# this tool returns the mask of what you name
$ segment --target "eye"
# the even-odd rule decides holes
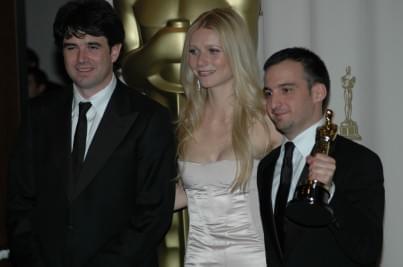
[[[72,44],[64,44],[63,49],[69,51],[73,50],[76,46]]]
[[[263,88],[263,93],[266,99],[267,98],[269,97],[272,96],[272,90],[267,88]]]
[[[100,47],[100,45],[98,44],[88,44],[88,48],[91,50],[98,50]]]
[[[221,52],[221,50],[217,48],[210,48],[208,49],[209,53],[215,55],[213,54],[217,54]]]
[[[283,94],[288,94],[292,92],[293,90],[293,88],[289,87],[284,87],[281,89]]]
[[[190,48],[189,50],[189,54],[194,55],[196,55],[200,52],[198,50],[194,48]]]

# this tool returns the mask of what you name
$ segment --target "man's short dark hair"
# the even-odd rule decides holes
[[[291,48],[288,48],[278,51],[268,58],[264,65],[264,69],[265,71],[272,66],[282,62],[286,60],[290,60],[301,63],[304,69],[305,74],[309,89],[310,87],[311,89],[313,85],[317,83],[322,83],[326,88],[327,94],[322,104],[323,113],[328,106],[330,97],[330,80],[328,71],[322,59],[318,55],[311,51],[305,48],[299,47],[295,47]]]
[[[124,27],[119,17],[112,6],[106,0],[75,0],[67,3],[58,10],[53,27],[54,39],[56,44],[59,48],[63,48],[63,39],[74,37],[81,38],[86,34],[97,36],[104,36],[108,41],[109,46],[111,47],[116,44],[123,43],[124,39]]]

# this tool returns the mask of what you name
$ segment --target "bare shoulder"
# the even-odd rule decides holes
[[[275,128],[268,116],[265,116],[263,122],[259,121],[256,121],[251,129],[251,137],[252,143],[254,147],[255,153],[256,158],[262,158],[268,153],[275,148],[280,145],[283,137]]]

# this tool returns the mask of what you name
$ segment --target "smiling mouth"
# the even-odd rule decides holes
[[[277,119],[280,119],[288,114],[288,112],[272,112],[271,114],[273,115],[271,116]]]
[[[198,71],[198,76],[200,77],[204,77],[209,76],[215,72],[214,70],[208,70],[204,71]]]
[[[89,67],[80,67],[75,69],[79,72],[89,72],[93,70],[93,68]]]

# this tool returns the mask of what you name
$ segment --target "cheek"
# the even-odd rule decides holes
[[[68,70],[72,69],[72,64],[69,60],[65,58],[64,61],[64,65],[67,71],[70,71]]]
[[[265,107],[268,112],[271,110],[271,99],[267,98],[265,98]]]
[[[113,65],[113,63],[112,58],[107,55],[98,57],[92,57],[88,59],[88,63],[94,65],[101,66],[106,66]]]
[[[191,69],[195,69],[196,67],[196,59],[193,57],[189,57],[188,60],[188,64]]]
[[[64,55],[64,62],[66,67],[68,68],[68,67],[73,65],[74,63],[74,57],[71,55]]]
[[[223,67],[221,68],[225,68],[229,66],[228,65],[226,61],[227,60],[225,60],[221,57],[220,57],[214,56],[216,57],[212,57],[211,61],[213,65]]]
[[[296,116],[300,116],[306,113],[308,113],[307,111],[309,110],[310,106],[308,103],[306,103],[298,101],[293,101],[295,102],[289,103],[289,109],[293,111],[293,112]]]
[[[230,76],[232,76],[232,70],[230,66],[227,61],[223,60],[221,60],[216,64],[219,66],[223,69],[224,72],[225,70],[225,74],[226,73]]]

